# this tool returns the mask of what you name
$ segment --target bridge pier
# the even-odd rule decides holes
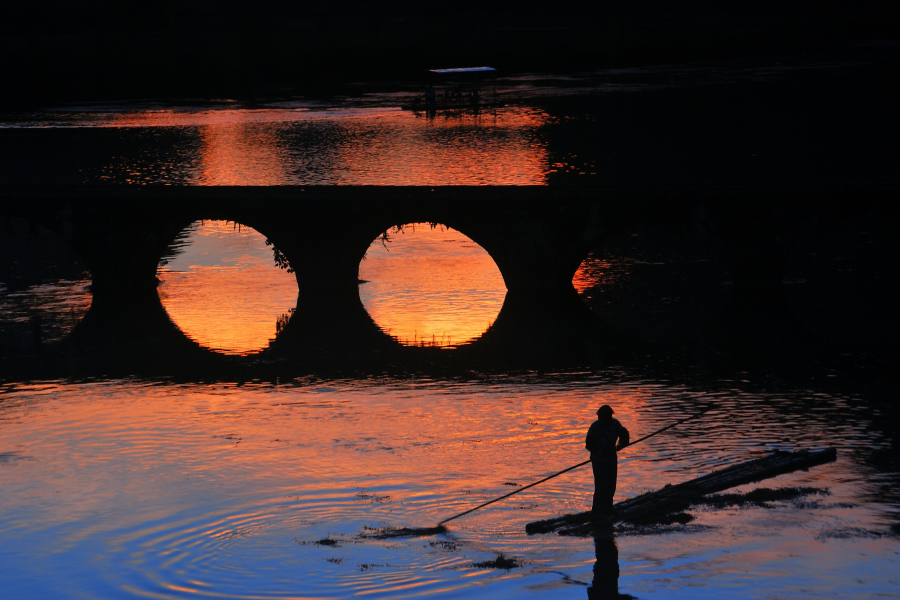
[[[515,216],[500,224],[489,221],[474,222],[461,226],[460,230],[484,248],[496,263],[503,277],[507,292],[503,305],[491,329],[477,343],[508,357],[571,357],[582,353],[582,341],[599,327],[571,284],[574,274],[591,249],[599,243],[606,231],[597,221],[558,210],[554,218],[544,220]]]
[[[585,256],[605,232],[595,211],[584,205],[563,205],[548,211],[533,205],[499,207],[483,202],[473,202],[466,192],[448,196],[409,199],[399,192],[389,202],[353,203],[336,210],[329,206],[310,206],[277,222],[266,222],[264,231],[288,260],[297,277],[300,296],[297,311],[277,344],[280,349],[320,355],[339,353],[382,350],[395,345],[372,321],[358,297],[358,267],[371,243],[392,227],[418,222],[439,223],[459,231],[481,246],[497,264],[508,290],[506,299],[491,331],[471,347],[502,345],[517,352],[554,352],[584,333],[591,319],[572,286],[572,277]],[[329,226],[340,223],[338,232]]]
[[[156,272],[159,260],[179,228],[171,222],[154,220],[150,215],[123,223],[113,212],[77,219],[71,245],[90,267],[92,300],[90,309],[67,341],[69,355],[82,358],[103,356],[104,364],[133,364],[133,359],[160,366],[180,356],[194,358],[207,352],[184,336],[170,320],[158,297]]]
[[[69,188],[0,187],[1,214],[36,221],[58,233],[89,266],[93,277],[93,306],[64,345],[97,358],[96,364],[122,364],[121,372],[142,372],[150,360],[159,367],[155,372],[169,372],[183,364],[234,365],[243,360],[202,349],[174,327],[158,299],[156,273],[158,261],[177,234],[197,219],[228,219],[254,228],[273,242],[295,273],[300,294],[294,317],[258,364],[285,359],[302,371],[305,359],[337,359],[357,365],[395,363],[417,355],[444,362],[468,357],[474,366],[494,364],[515,357],[545,365],[547,356],[578,356],[581,348],[603,346],[603,333],[572,287],[571,279],[584,257],[607,236],[621,236],[646,225],[670,227],[678,231],[705,229],[731,276],[734,301],[701,342],[768,351],[786,341],[800,341],[799,328],[786,302],[782,280],[786,259],[802,224],[823,214],[858,213],[864,201],[874,220],[884,219],[893,191],[840,190],[782,191],[737,190],[611,191],[547,188],[139,188],[73,186]],[[444,223],[468,236],[491,255],[501,272],[508,291],[503,307],[491,329],[476,342],[450,354],[401,347],[378,329],[358,299],[358,265],[372,241],[393,225],[422,222]],[[871,319],[860,317],[852,338],[866,342]],[[803,269],[815,269],[815,257],[807,252]]]
[[[272,227],[278,233],[268,237],[284,256],[297,281],[299,294],[297,306],[288,324],[272,346],[278,353],[293,356],[306,356],[318,359],[341,356],[357,355],[366,348],[376,348],[392,341],[379,330],[366,311],[359,298],[359,265],[374,236],[369,225],[353,220],[342,221],[339,232],[334,231],[332,218],[315,218],[308,214],[301,219],[286,220],[279,226]]]

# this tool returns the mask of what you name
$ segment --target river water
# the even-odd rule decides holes
[[[896,411],[879,386],[825,365],[808,373],[735,372],[682,383],[659,375],[649,354],[644,368],[603,367],[562,373],[496,372],[445,378],[375,376],[325,380],[184,382],[165,379],[4,380],[0,385],[0,557],[4,598],[111,598],[586,597],[589,586],[606,587],[617,569],[619,593],[639,598],[895,598],[900,587],[900,481],[896,465]],[[778,114],[780,127],[768,126],[770,101],[800,78],[810,84],[798,97],[812,98],[834,78],[866,83],[864,62],[802,61],[776,65],[606,71],[579,78],[523,76],[504,81],[503,93],[519,101],[476,113],[416,114],[396,108],[412,92],[364,94],[327,104],[298,98],[252,105],[229,101],[61,107],[4,117],[0,130],[2,183],[88,183],[200,185],[349,184],[506,184],[710,182],[882,174],[895,167],[888,157],[860,160],[849,138],[866,135],[875,111],[847,114],[854,121],[832,145],[812,135],[831,96]],[[769,480],[762,487],[814,487],[818,492],[765,506],[694,507],[687,525],[616,528],[613,541],[524,534],[527,522],[588,508],[593,481],[583,468],[452,523],[448,532],[434,537],[379,539],[371,535],[382,527],[426,526],[585,459],[583,436],[600,404],[610,404],[634,439],[708,406],[713,412],[620,453],[617,501],[774,450],[837,447],[837,462]],[[418,222],[374,240],[360,268],[360,301],[378,326],[399,344],[439,346],[449,352],[488,329],[503,303],[505,285],[487,254],[458,231]],[[158,272],[160,300],[176,327],[200,345],[225,354],[254,355],[276,338],[302,293],[261,235],[237,223],[198,222],[181,234]],[[602,318],[650,337],[688,339],[730,300],[729,280],[720,262],[697,247],[679,247],[688,276],[626,249],[642,238],[637,234],[592,252],[574,278],[576,290]],[[14,219],[5,223],[0,305],[3,356],[40,356],[41,345],[63,341],[91,307],[89,274],[50,233]],[[648,281],[669,281],[671,290],[652,312],[620,290],[659,296]],[[734,121],[732,100],[753,89],[760,109]],[[477,566],[502,554],[518,564],[509,570]],[[736,124],[724,144],[720,128],[724,118]]]
[[[35,110],[0,113],[0,180],[4,183],[93,183],[193,185],[710,185],[734,185],[750,182],[816,184],[897,176],[893,153],[869,150],[893,148],[897,95],[882,84],[894,76],[900,44],[885,42],[844,48],[828,55],[603,70],[576,74],[508,74],[499,78],[489,99],[494,105],[479,111],[451,110],[431,114],[400,110],[424,89],[421,85],[358,84],[326,98],[301,97],[245,99],[150,100],[45,107]]]
[[[604,374],[501,377],[449,381],[417,380],[296,381],[279,384],[180,384],[165,381],[43,382],[4,385],[0,402],[3,451],[0,466],[0,522],[5,591],[12,597],[124,598],[128,597],[335,598],[359,595],[378,597],[585,597],[596,555],[592,539],[525,535],[526,522],[587,508],[590,501],[591,473],[583,468],[452,523],[448,533],[428,538],[372,539],[371,528],[429,525],[585,458],[582,439],[598,404],[609,403],[636,438],[708,405],[715,411],[621,453],[617,501],[773,449],[837,446],[838,462],[767,481],[769,487],[810,486],[822,493],[761,508],[691,509],[696,519],[688,525],[616,533],[620,591],[641,598],[879,598],[896,593],[900,546],[888,527],[897,503],[885,502],[881,487],[896,489],[897,477],[867,465],[867,456],[891,447],[878,427],[879,413],[858,396],[799,389],[749,393],[737,382],[716,382],[715,391],[698,391],[610,372]],[[521,566],[507,571],[472,566],[503,553]]]

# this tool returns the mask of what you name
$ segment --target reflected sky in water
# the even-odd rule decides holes
[[[359,278],[365,281],[360,287],[360,298],[370,315],[383,331],[405,345],[451,347],[468,342],[484,333],[496,318],[503,304],[506,288],[498,268],[486,251],[462,233],[441,225],[434,227],[426,223],[414,223],[390,230],[386,238],[373,241],[360,265]]]
[[[240,185],[300,185],[323,184],[390,185],[544,185],[549,171],[546,145],[536,132],[548,119],[546,113],[536,108],[510,107],[474,112],[443,112],[433,116],[388,107],[318,110],[289,107],[260,109],[169,109],[165,110],[65,112],[47,114],[44,121],[30,124],[33,128],[62,130],[115,129],[128,139],[117,154],[84,164],[80,169],[83,183],[102,182],[137,184]]]
[[[227,354],[245,355],[265,349],[296,306],[299,291],[294,275],[277,267],[274,262],[272,247],[266,245],[264,237],[251,228],[226,221],[205,221],[196,223],[180,235],[174,246],[175,252],[158,270],[160,299],[171,319],[188,337],[205,347]]]
[[[490,328],[502,306],[507,291],[498,268],[486,251],[458,231],[419,222],[390,230],[387,237],[374,240],[360,266],[360,299],[372,318],[383,331],[404,345],[452,347],[472,341]],[[160,300],[174,323],[194,342],[222,353],[244,355],[265,349],[290,318],[299,294],[295,276],[275,266],[272,246],[267,246],[264,236],[249,227],[226,221],[199,221],[183,232],[172,246],[172,254],[164,258],[158,271]]]
[[[750,394],[722,381],[717,392],[698,392],[676,386],[609,377],[503,377],[480,382],[415,380],[298,382],[294,385],[166,384],[138,382],[13,384],[0,390],[0,554],[5,592],[17,597],[191,598],[196,597],[272,598],[372,596],[376,597],[585,598],[594,560],[593,540],[524,533],[526,522],[583,509],[590,503],[591,470],[580,469],[452,523],[448,534],[429,538],[378,540],[365,537],[366,527],[425,526],[587,458],[583,438],[598,404],[609,403],[636,438],[712,403],[717,410],[620,453],[618,500],[687,479],[774,448],[838,447],[838,462],[768,480],[766,487],[812,486],[828,492],[763,508],[691,509],[695,522],[649,533],[619,531],[619,591],[643,598],[743,598],[877,598],[896,591],[900,546],[889,530],[891,506],[874,501],[873,491],[892,480],[866,464],[865,455],[891,447],[877,427],[878,414],[857,397],[799,389]],[[502,553],[516,558],[522,566],[509,572],[473,567]]]
[[[40,225],[12,217],[0,220],[0,320],[0,358],[32,356],[41,353],[43,344],[52,344],[64,339],[72,332],[91,306],[92,300],[90,275],[85,264],[81,263],[62,238]]]
[[[13,335],[12,331],[5,332],[6,328],[24,330],[42,342],[55,342],[66,338],[89,309],[92,299],[90,291],[91,282],[89,278],[71,281],[62,279],[53,282],[34,285],[22,290],[10,290],[0,281],[0,330],[7,335]]]
[[[861,155],[859,147],[891,146],[893,98],[875,89],[884,77],[886,47],[843,48],[840,56],[807,56],[598,70],[584,73],[508,73],[497,80],[497,101],[507,105],[475,112],[440,111],[433,117],[398,109],[423,93],[422,84],[357,83],[322,98],[147,100],[124,103],[63,106],[0,113],[0,178],[5,183],[110,183],[188,185],[438,184],[633,185],[733,185],[737,182],[801,183],[878,180],[894,176],[895,162],[889,153]],[[838,114],[847,123],[837,130],[822,125]],[[872,111],[847,110],[860,102]]]
[[[778,448],[838,447],[838,462],[769,480],[765,486],[814,486],[829,493],[765,508],[690,509],[697,519],[684,529],[619,534],[620,591],[642,598],[872,598],[890,596],[900,587],[900,545],[888,526],[897,521],[897,474],[874,468],[871,456],[894,449],[881,429],[885,417],[860,395],[843,395],[772,380],[757,383],[765,392],[738,389],[738,380],[707,382],[708,393],[611,373],[586,377],[500,375],[467,381],[300,381],[293,385],[144,383],[138,382],[4,384],[0,390],[0,558],[4,592],[15,597],[326,597],[585,597],[595,556],[592,540],[524,535],[526,522],[585,509],[590,501],[591,473],[584,468],[453,523],[449,534],[433,538],[379,541],[359,535],[367,527],[428,525],[586,458],[582,439],[598,404],[609,403],[637,438],[713,401],[719,410],[621,454],[618,500]],[[692,117],[693,95],[663,106],[652,125],[676,126],[668,147],[634,131],[650,115],[634,95],[602,114],[591,114],[556,132],[557,156],[548,149],[547,122],[567,120],[524,106],[430,117],[380,106],[329,110],[288,104],[266,108],[80,109],[43,113],[42,121],[15,125],[47,130],[5,137],[10,182],[21,174],[40,182],[221,185],[328,184],[546,184],[551,173],[600,171],[599,149],[607,149],[606,174],[631,169],[640,183],[660,164],[708,168],[680,144],[689,139],[722,155],[718,141],[725,130],[749,165],[771,140],[754,134],[785,106],[763,97],[773,109],[746,120],[745,139],[720,126],[735,124],[733,108],[716,95]],[[238,355],[265,348],[298,298],[295,277],[274,267],[271,247],[254,231],[211,221],[190,230],[184,251],[161,269],[160,299],[178,326],[200,344]],[[414,254],[405,245],[414,238],[397,234],[387,250],[375,243],[360,268],[360,297],[378,324],[399,338],[456,342],[484,331],[502,304],[502,286],[492,262],[463,239],[431,239]],[[677,311],[683,281],[695,282],[653,259],[612,246],[589,257],[576,274],[575,287],[600,315],[639,328],[662,310],[695,332],[728,292],[717,269],[697,261],[706,289],[698,314]],[[21,306],[42,302],[62,325],[90,305],[86,279],[58,278],[16,289]],[[615,290],[654,270],[671,274],[638,291],[657,302],[653,311],[615,312]],[[503,552],[524,566],[505,573],[472,566]],[[585,93],[658,92],[626,81],[613,90],[585,84]],[[663,80],[656,88],[682,88],[710,82],[685,71],[679,84]],[[620,132],[584,126],[596,117],[623,124]],[[4,300],[3,315],[26,318],[29,310]],[[802,139],[813,128],[778,130],[776,138]],[[781,72],[756,70],[739,77],[783,79]],[[713,163],[709,169],[732,181],[741,178]],[[790,161],[774,160],[789,173],[804,171]],[[818,169],[833,170],[835,165],[810,154]],[[645,163],[647,151],[663,148],[662,156]],[[444,308],[426,302],[436,289]],[[805,155],[785,145],[788,158]],[[601,145],[598,132],[615,137]]]

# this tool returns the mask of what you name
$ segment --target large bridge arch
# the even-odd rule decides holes
[[[605,237],[620,235],[645,224],[704,229],[718,246],[743,300],[733,303],[730,322],[751,324],[744,329],[761,332],[752,320],[778,319],[785,300],[780,293],[784,259],[802,223],[827,216],[839,207],[858,212],[862,203],[881,216],[897,190],[854,187],[827,189],[695,189],[505,188],[364,188],[340,187],[241,188],[76,186],[68,187],[0,187],[1,214],[34,219],[61,235],[92,270],[94,301],[87,317],[95,317],[94,338],[84,343],[111,361],[156,351],[159,364],[174,365],[182,354],[172,350],[180,343],[156,326],[165,315],[156,293],[156,266],[169,243],[183,228],[198,219],[234,220],[258,230],[282,250],[295,274],[301,294],[296,323],[291,319],[291,335],[279,342],[280,350],[292,356],[326,360],[336,357],[361,364],[386,347],[383,334],[372,323],[360,301],[357,282],[359,262],[372,240],[391,226],[411,222],[440,222],[461,232],[485,249],[497,264],[508,290],[507,299],[493,329],[477,344],[462,350],[492,349],[480,355],[486,359],[529,346],[528,339],[540,341],[530,347],[552,351],[553,342],[570,348],[593,335],[578,312],[583,306],[572,286],[572,276],[586,255]],[[720,336],[738,340],[742,332],[723,321],[728,329]]]

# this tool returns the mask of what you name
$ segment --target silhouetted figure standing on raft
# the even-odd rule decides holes
[[[428,110],[434,110],[436,107],[436,93],[434,88],[432,85],[428,85],[425,94],[425,98],[426,106]]]
[[[586,437],[586,447],[591,453],[592,468],[595,482],[592,511],[598,514],[611,514],[613,510],[613,499],[616,488],[617,470],[617,451],[629,444],[629,433],[618,421],[612,417],[613,411],[609,405],[603,405],[597,411],[598,419],[590,427]]]

